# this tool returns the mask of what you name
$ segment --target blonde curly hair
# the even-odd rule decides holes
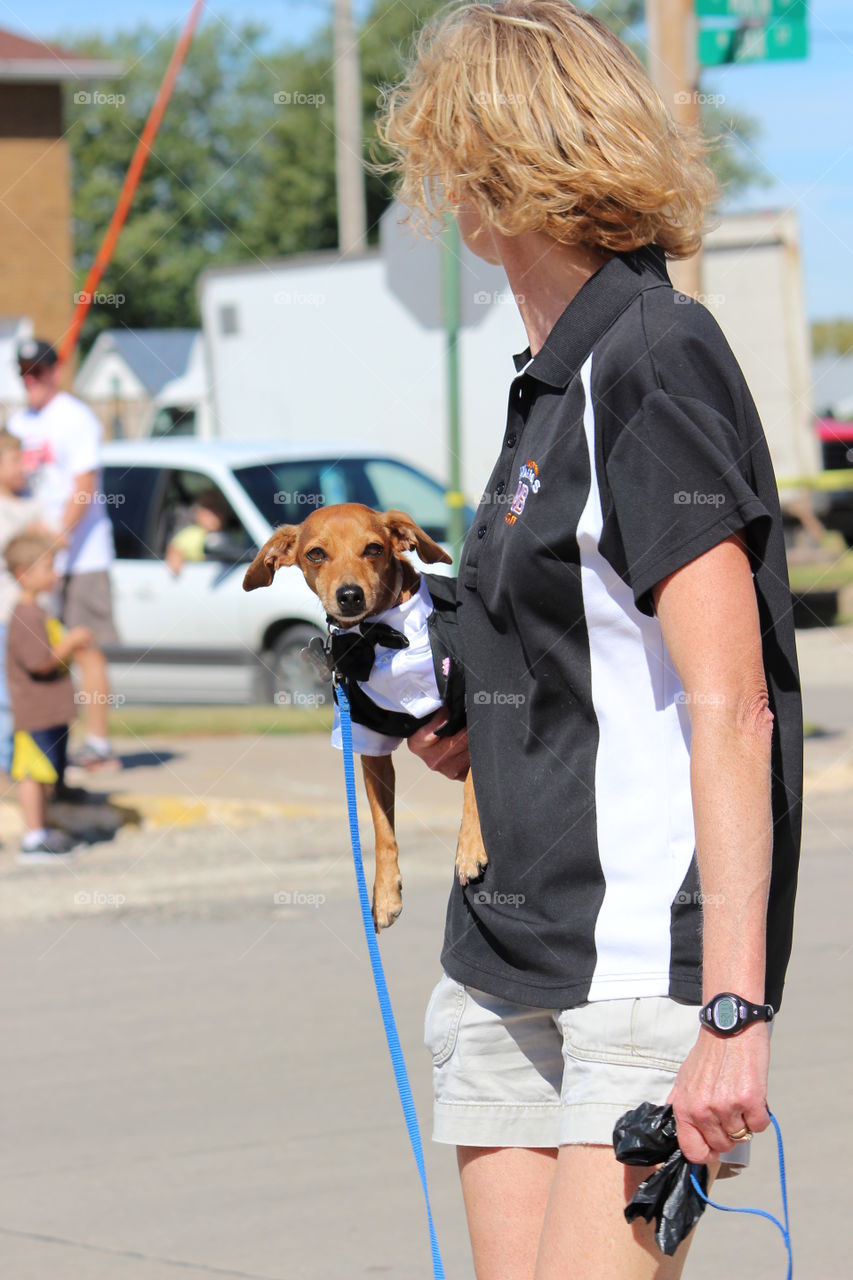
[[[378,135],[394,158],[369,165],[377,173],[400,172],[396,196],[408,209],[407,217],[429,236],[446,212],[466,202],[479,213],[480,222],[508,236],[541,230],[560,242],[619,252],[656,242],[671,258],[687,258],[699,248],[706,212],[717,191],[705,159],[707,144],[698,132],[678,128],[639,61],[606,25],[564,0],[496,0],[495,4],[451,1],[420,32],[402,82],[381,88]]]

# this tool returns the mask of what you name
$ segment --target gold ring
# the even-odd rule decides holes
[[[745,1126],[735,1133],[731,1133],[727,1135],[733,1142],[747,1142],[751,1141],[754,1135],[748,1126]]]

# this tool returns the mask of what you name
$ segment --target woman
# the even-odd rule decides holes
[[[518,356],[498,458],[462,553],[457,594],[467,676],[468,733],[443,743],[426,729],[409,742],[431,767],[461,778],[470,758],[489,865],[480,882],[451,890],[440,979],[427,1010],[426,1039],[434,1057],[435,1139],[456,1145],[478,1280],[677,1278],[690,1240],[673,1259],[663,1259],[646,1224],[627,1226],[622,1211],[645,1172],[616,1164],[612,1148],[613,1123],[639,1101],[673,1102],[683,1154],[716,1172],[746,1164],[749,1137],[767,1128],[768,1019],[778,1007],[790,946],[800,827],[801,711],[781,519],[766,442],[744,379],[718,327],[702,306],[672,291],[664,260],[695,253],[713,185],[697,138],[679,133],[637,60],[606,27],[561,0],[506,0],[451,9],[421,36],[407,77],[385,99],[380,131],[401,174],[400,199],[424,218],[452,209],[472,251],[504,266],[530,341]]]

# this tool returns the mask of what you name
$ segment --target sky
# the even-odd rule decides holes
[[[800,221],[807,307],[811,320],[853,316],[853,0],[809,0],[810,56],[805,59],[704,70],[700,91],[723,96],[730,109],[746,112],[757,120],[761,131],[754,145],[756,159],[771,181],[740,198],[735,207],[761,209],[796,207]],[[0,26],[34,38],[54,39],[63,34],[97,32],[107,35],[145,22],[163,28],[180,26],[190,7],[190,0],[81,0],[39,0],[35,7],[20,0],[0,0]],[[258,20],[268,25],[275,40],[299,44],[331,16],[332,0],[244,0],[228,4],[211,0],[204,21]],[[356,16],[363,15],[369,7],[367,0],[353,0]]]

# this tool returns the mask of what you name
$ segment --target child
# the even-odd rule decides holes
[[[6,429],[0,429],[0,553],[13,537],[29,528],[40,527],[40,507],[36,499],[20,496],[26,485],[21,440]],[[12,719],[5,674],[6,638],[9,619],[18,594],[17,584],[0,557],[0,770],[8,774],[12,758]]]
[[[205,555],[205,540],[210,533],[219,533],[223,530],[228,512],[227,506],[220,494],[211,489],[199,495],[192,508],[192,516],[193,522],[182,529],[173,537],[166,550],[166,561],[173,574],[179,574],[185,562],[198,562],[203,560]]]
[[[63,781],[69,725],[75,716],[74,694],[67,661],[93,642],[89,628],[78,626],[66,632],[56,620],[48,617],[37,601],[38,595],[54,590],[58,579],[53,567],[53,544],[48,534],[27,532],[14,537],[5,549],[5,561],[19,588],[19,597],[9,621],[7,653],[8,680],[14,720],[14,750],[11,775],[19,784],[19,798],[25,826],[18,861],[26,863],[63,861],[72,852],[73,842],[66,833],[46,828],[46,804],[51,787]]]

